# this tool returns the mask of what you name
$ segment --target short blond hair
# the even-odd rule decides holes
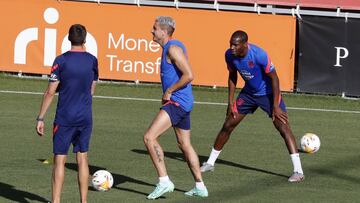
[[[168,36],[172,36],[173,32],[174,34],[175,28],[175,20],[172,18],[168,16],[158,16],[155,21],[155,22],[159,23],[159,24],[162,29],[166,29],[168,34],[170,35]]]

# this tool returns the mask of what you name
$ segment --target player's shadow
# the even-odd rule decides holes
[[[288,176],[270,171],[253,167],[248,166],[236,163],[233,162],[220,159],[217,159],[216,164],[221,164],[236,167],[247,170],[250,170],[264,173],[281,177],[288,178]],[[184,156],[182,153],[174,152],[164,152],[164,156],[169,158],[178,160],[186,162],[185,161]],[[132,149],[133,152],[141,154],[147,154],[149,153],[145,150],[137,149]],[[199,159],[200,163],[201,163],[207,160],[208,157],[199,155]]]
[[[14,186],[4,183],[0,182],[0,197],[2,197],[14,202],[25,203],[36,201],[41,202],[49,202],[49,200],[47,200],[44,198],[38,195],[24,191],[16,189]]]
[[[339,179],[341,179],[341,181],[345,181],[350,182],[354,184],[360,185],[360,177],[357,175],[351,174],[347,174],[346,171],[349,170],[360,169],[360,165],[356,163],[360,163],[360,156],[356,155],[355,156],[339,159],[335,161],[327,161],[325,165],[317,166],[312,166],[309,171],[312,171],[309,173],[314,173],[319,177],[324,176],[328,176],[332,178]]]
[[[134,190],[132,189],[126,188],[119,186],[126,182],[129,182],[142,185],[148,186],[154,187],[156,187],[156,185],[152,184],[123,175],[115,173],[113,172],[115,171],[110,171],[112,175],[114,180],[113,189],[119,189],[119,190],[131,192],[147,196],[149,194],[139,191]],[[90,174],[94,174],[96,171],[101,170],[107,170],[106,168],[90,165],[89,166]],[[76,163],[66,163],[65,166],[67,168],[76,171],[78,170],[77,165]],[[186,191],[178,189],[175,188],[176,191],[185,192],[187,192]],[[93,191],[95,190],[91,187],[88,188]],[[162,197],[160,198],[164,198],[166,197]]]

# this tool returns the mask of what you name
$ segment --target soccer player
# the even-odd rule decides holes
[[[167,192],[172,192],[175,186],[169,177],[166,170],[163,150],[158,141],[161,134],[171,127],[174,129],[179,147],[183,153],[190,169],[195,180],[195,187],[184,194],[188,196],[193,196],[208,197],[208,192],[202,178],[199,161],[197,154],[191,144],[190,139],[190,113],[193,107],[193,99],[191,83],[193,79],[193,74],[187,58],[187,53],[184,45],[179,41],[171,38],[175,28],[175,22],[171,17],[161,16],[156,18],[155,22],[152,29],[153,40],[161,45],[163,49],[161,61],[161,78],[163,94],[162,99],[162,106],[159,112],[144,135],[144,142],[153,163],[156,169],[159,178],[159,182],[153,192],[147,196],[147,199],[155,199]]]
[[[207,161],[201,167],[201,172],[213,171],[215,162],[220,153],[235,127],[244,119],[247,114],[252,113],[259,107],[266,112],[284,140],[291,158],[293,166],[293,173],[288,180],[290,182],[298,182],[304,180],[304,176],[298,151],[296,147],[296,143],[290,126],[284,102],[281,97],[278,77],[275,68],[266,52],[256,45],[248,43],[248,37],[245,31],[234,31],[230,39],[230,48],[225,52],[225,57],[229,73],[228,80],[228,101],[227,116],[223,125],[215,140],[213,148]],[[237,82],[237,71],[245,81],[245,85],[237,97],[236,101],[234,101],[234,94]]]
[[[52,177],[52,203],[59,203],[63,184],[64,182],[65,164],[69,147],[73,143],[73,152],[76,153],[76,158],[78,165],[78,181],[80,193],[80,202],[87,203],[88,183],[89,171],[87,153],[92,130],[92,96],[95,90],[96,82],[98,79],[98,62],[96,57],[85,51],[84,46],[87,32],[85,26],[78,24],[70,26],[68,38],[71,43],[71,50],[61,55],[57,56],[51,69],[51,74],[48,86],[44,94],[43,99],[37,121],[36,131],[40,136],[44,135],[44,117],[48,108],[51,104],[54,96],[57,91],[59,92],[58,102],[56,112],[53,128],[53,145],[54,161]]]

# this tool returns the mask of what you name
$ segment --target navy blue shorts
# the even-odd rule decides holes
[[[89,144],[92,131],[92,125],[82,126],[62,126],[55,124],[54,123],[53,134],[53,153],[56,155],[67,155],[70,145],[73,144],[73,153],[81,152],[82,153],[87,152],[89,148]]]
[[[240,93],[236,101],[233,106],[234,110],[241,114],[245,114],[254,113],[258,107],[259,107],[268,114],[269,117],[272,117],[273,105],[273,94],[270,94],[262,96],[254,96],[246,93],[240,92]],[[286,112],[286,107],[280,95],[280,101],[278,102],[281,109],[285,112]]]
[[[190,130],[190,112],[187,112],[182,109],[178,103],[170,101],[166,102],[161,108],[162,110],[166,111],[169,116],[171,120],[172,126],[175,127],[185,130]]]

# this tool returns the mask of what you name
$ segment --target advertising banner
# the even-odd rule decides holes
[[[344,18],[331,18],[323,17],[305,16],[299,22],[299,63],[298,70],[297,91],[303,92],[337,94],[343,94],[353,96],[360,95],[360,72],[359,68],[360,64],[360,41],[359,37],[360,29],[360,20],[356,19],[349,19],[346,23]]]
[[[282,16],[233,12],[210,10],[191,9],[127,5],[47,0],[12,0],[0,2],[0,11],[3,16],[0,20],[1,31],[0,46],[0,71],[45,74],[49,74],[52,63],[56,56],[70,49],[70,44],[67,38],[68,29],[72,24],[79,23],[87,27],[88,33],[86,44],[87,51],[98,57],[99,63],[100,79],[151,82],[159,82],[160,59],[162,48],[156,43],[152,41],[151,31],[155,18],[160,15],[172,16],[176,21],[176,29],[173,37],[183,42],[187,48],[189,61],[194,72],[195,79],[192,84],[210,86],[227,86],[227,80],[228,74],[224,58],[224,54],[229,45],[230,35],[240,28],[248,33],[250,43],[254,43],[263,48],[267,51],[277,69],[282,91],[292,91],[294,80],[294,53],[296,26],[296,20],[289,16]],[[240,79],[238,87],[244,85]]]

